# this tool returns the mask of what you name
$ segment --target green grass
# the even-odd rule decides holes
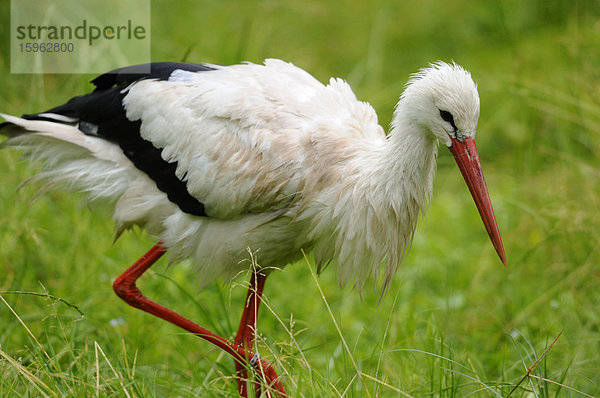
[[[260,352],[276,364],[292,397],[505,397],[527,375],[511,397],[600,397],[600,48],[600,4],[590,1],[531,1],[499,0],[495,2],[350,2],[317,0],[285,4],[276,2],[158,1],[152,3],[152,60],[181,60],[186,53],[188,61],[226,63],[275,57],[292,61],[325,82],[332,75],[348,79],[359,97],[372,103],[386,126],[408,74],[432,61],[454,59],[469,69],[478,83],[481,99],[478,147],[507,252],[508,265],[505,269],[497,258],[452,158],[442,148],[432,203],[418,229],[412,249],[381,304],[375,289],[365,289],[361,299],[355,290],[338,288],[333,267],[314,279],[310,257],[271,275],[265,290],[267,302],[259,318]],[[210,345],[158,319],[128,307],[113,294],[110,281],[155,243],[140,231],[127,233],[115,243],[109,213],[99,208],[89,212],[82,195],[54,191],[30,203],[38,186],[16,187],[36,171],[11,150],[0,151],[0,397],[118,396],[147,397],[237,396],[233,362]],[[244,275],[232,284],[217,282],[198,292],[189,264],[167,265],[163,260],[139,283],[143,292],[226,337],[235,333],[244,295]],[[90,89],[88,75],[10,75],[8,46],[0,47],[0,111],[15,114],[40,111]],[[8,1],[0,4],[0,37],[8,42]],[[561,331],[559,340],[543,355]]]

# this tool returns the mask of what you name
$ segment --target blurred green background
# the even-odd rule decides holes
[[[332,267],[317,279],[335,317],[329,315],[305,261],[271,275],[266,287],[267,304],[258,320],[263,355],[275,361],[291,396],[398,397],[507,396],[535,362],[539,364],[511,395],[518,397],[600,397],[600,2],[523,0],[464,1],[214,1],[152,1],[152,59],[226,64],[275,58],[291,61],[325,82],[332,76],[347,79],[360,99],[370,102],[378,112],[382,126],[386,126],[409,74],[435,60],[453,60],[470,70],[481,94],[481,113],[477,139],[481,160],[507,252],[508,266],[504,268],[496,256],[452,157],[442,147],[431,206],[417,229],[414,245],[381,304],[376,291],[367,289],[361,298],[350,288],[339,290]],[[126,233],[116,243],[108,211],[88,211],[82,194],[52,192],[30,203],[39,186],[16,187],[40,168],[27,166],[17,152],[4,149],[0,153],[0,293],[5,301],[0,301],[0,396],[131,396],[146,397],[237,396],[232,362],[212,347],[166,323],[126,306],[113,293],[110,282],[154,243],[141,231]],[[161,261],[141,283],[143,292],[224,335],[234,334],[244,297],[243,276],[232,285],[218,282],[198,292],[189,263],[168,267]],[[14,114],[41,111],[91,89],[92,75],[14,75],[9,70],[9,1],[0,2],[0,112]],[[541,355],[562,330],[562,335],[545,356]],[[56,297],[79,307],[84,317]]]

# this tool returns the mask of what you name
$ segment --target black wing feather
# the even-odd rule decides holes
[[[192,72],[207,71],[214,69],[205,65],[187,63],[169,62],[157,62],[156,63],[128,66],[114,70],[99,76],[91,81],[96,87],[95,91],[105,90],[114,86],[125,87],[136,81],[144,79],[150,79],[167,80],[175,70],[183,70]]]
[[[137,81],[148,79],[167,80],[174,70],[184,70],[194,72],[214,70],[206,65],[184,63],[160,62],[147,65],[135,65],[114,70],[96,78],[91,82],[97,87],[91,93],[73,98],[64,104],[38,114],[22,115],[24,119],[59,121],[43,114],[52,113],[78,119],[77,127],[85,134],[99,137],[118,144],[126,156],[133,162],[136,167],[147,174],[156,184],[159,189],[167,194],[169,200],[178,205],[181,210],[187,213],[200,216],[206,216],[204,205],[190,194],[185,183],[175,175],[178,162],[167,162],[161,156],[162,150],[140,136],[141,120],[132,121],[127,119],[123,103],[123,89]]]

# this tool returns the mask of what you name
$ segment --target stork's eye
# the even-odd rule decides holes
[[[455,131],[457,131],[458,130],[455,124],[453,116],[450,112],[444,110],[440,110],[440,115],[442,119],[450,124],[454,130]]]

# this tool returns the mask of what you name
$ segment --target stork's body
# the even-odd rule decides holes
[[[452,150],[471,190],[488,231],[503,262],[504,254],[474,145],[479,106],[476,88],[468,73],[456,65],[439,63],[414,76],[397,106],[391,131],[386,137],[371,106],[357,100],[347,83],[334,78],[325,86],[296,66],[276,60],[267,60],[264,65],[251,64],[227,66],[162,63],[153,65],[149,75],[125,67],[95,79],[96,90],[43,113],[16,117],[4,116],[8,123],[0,131],[12,137],[7,144],[20,147],[47,161],[49,169],[39,176],[52,184],[62,181],[90,193],[90,198],[114,202],[113,216],[119,233],[135,224],[161,240],[160,249],[149,258],[168,251],[173,259],[192,258],[200,273],[202,285],[218,277],[230,278],[247,267],[248,248],[258,252],[259,265],[280,268],[300,257],[301,250],[312,251],[320,269],[334,259],[340,283],[355,282],[359,290],[369,277],[382,281],[385,289],[410,243],[419,214],[430,196],[439,139]],[[245,312],[236,343],[250,343],[252,333],[245,334],[255,320]],[[264,279],[255,280],[253,300],[259,299]],[[170,315],[154,314],[171,321]],[[240,353],[239,361],[249,359]]]

